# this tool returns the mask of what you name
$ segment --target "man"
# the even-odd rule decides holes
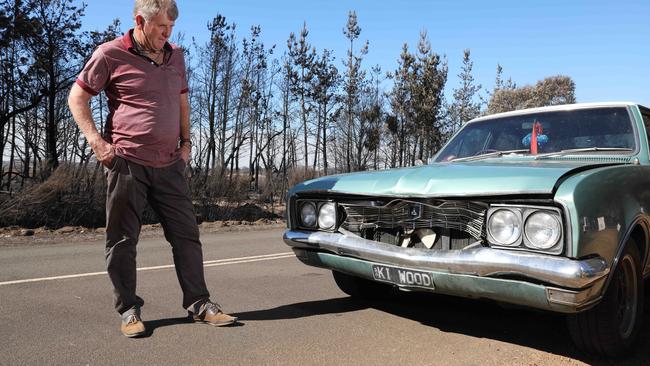
[[[202,250],[196,221],[187,183],[183,173],[190,156],[191,144],[190,140],[188,87],[185,75],[184,55],[181,49],[168,43],[178,12],[175,0],[136,0],[134,10],[135,26],[122,37],[103,44],[97,48],[72,87],[68,102],[73,116],[99,161],[104,165],[107,179],[106,224],[106,256],[108,273],[114,288],[115,306],[122,318],[121,331],[126,337],[136,337],[145,334],[145,328],[140,316],[140,307],[145,303],[136,293],[136,246],[140,232],[142,213],[147,201],[158,215],[166,238],[171,245],[177,275],[183,294],[183,305],[195,321],[218,326],[234,324],[237,319],[222,312],[219,306],[210,300],[204,277]],[[104,89],[108,99],[109,111],[104,138],[96,130],[89,103],[90,99]]]

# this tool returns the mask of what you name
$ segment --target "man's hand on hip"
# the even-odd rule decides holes
[[[100,161],[105,167],[110,167],[115,157],[115,152],[113,146],[101,138],[99,138],[92,141],[89,141],[89,143],[98,161]]]
[[[181,159],[185,162],[186,166],[189,162],[191,150],[191,145],[189,144],[182,144],[180,148],[181,155]]]

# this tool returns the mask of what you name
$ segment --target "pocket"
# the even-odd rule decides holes
[[[179,158],[178,162],[177,160],[177,165],[178,169],[182,172],[184,172],[186,167],[187,167],[187,163],[181,158]]]
[[[122,159],[122,158],[116,155],[112,160],[108,167],[105,168],[109,171],[115,171],[119,166]]]

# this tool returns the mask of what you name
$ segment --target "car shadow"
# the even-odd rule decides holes
[[[346,313],[371,308],[415,321],[427,326],[444,331],[500,341],[523,346],[581,361],[591,365],[647,365],[650,358],[650,315],[646,316],[640,335],[640,341],[633,352],[627,358],[619,360],[608,360],[585,355],[575,348],[569,334],[564,316],[560,314],[502,305],[490,301],[466,299],[436,294],[415,293],[400,293],[384,301],[368,301],[345,297],[283,305],[274,308],[236,313],[240,320],[275,320],[292,319],[329,314]],[[646,309],[650,309],[650,296],[647,296]]]
[[[640,336],[639,342],[629,356],[619,360],[611,360],[585,355],[572,344],[564,315],[512,306],[501,305],[491,301],[466,299],[436,294],[416,293],[400,293],[390,301],[372,303],[370,307],[398,316],[410,319],[445,332],[450,332],[500,341],[532,348],[542,351],[575,359],[591,365],[647,365],[650,358],[650,314],[646,312]],[[650,310],[650,298],[646,297],[645,308]]]

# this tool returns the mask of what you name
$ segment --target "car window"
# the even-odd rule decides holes
[[[486,152],[530,149],[533,140],[537,141],[538,153],[556,152],[564,150],[598,147],[607,148],[636,149],[633,124],[628,111],[625,107],[604,107],[598,108],[582,109],[525,114],[471,122],[458,132],[437,156],[436,161],[445,161],[455,158],[467,157]],[[650,120],[646,124],[650,132]]]
[[[439,160],[444,161],[450,160],[458,156],[468,156],[472,155],[477,151],[483,150],[486,145],[491,138],[491,132],[489,129],[475,128],[477,129],[472,129],[467,132],[462,139],[456,139],[449,144],[446,150],[446,155]]]

